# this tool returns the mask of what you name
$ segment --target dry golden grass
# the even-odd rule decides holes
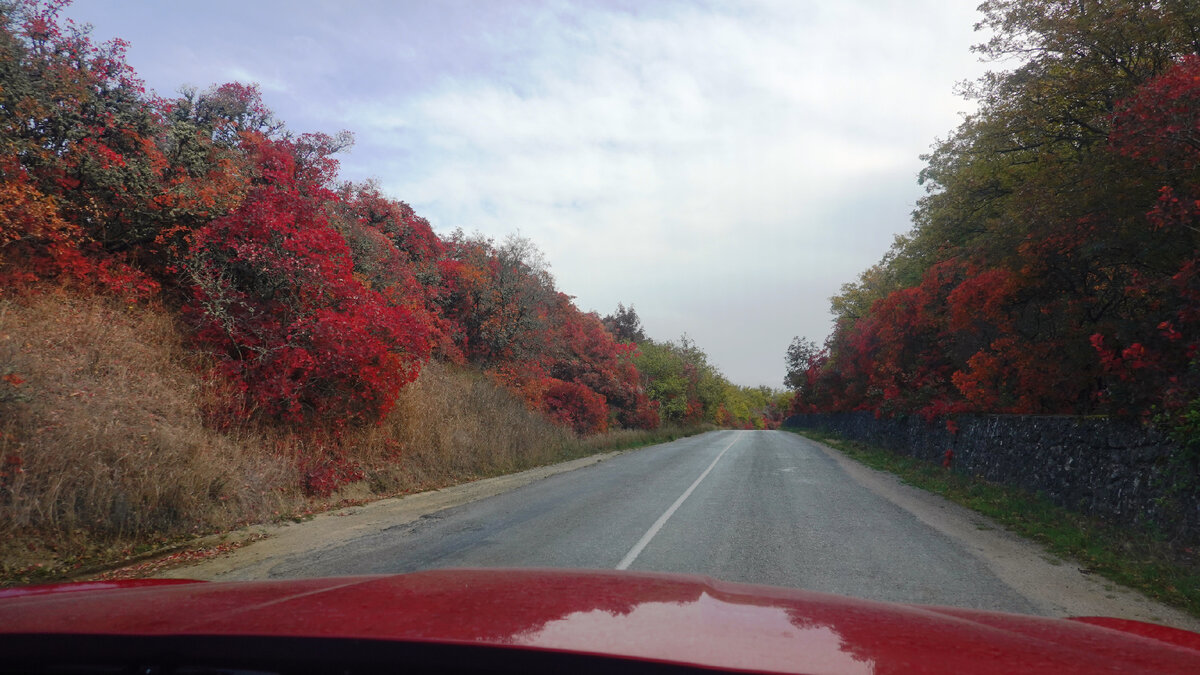
[[[537,413],[530,412],[520,398],[475,371],[433,362],[426,365],[418,379],[403,390],[394,410],[383,423],[346,437],[348,454],[363,465],[370,490],[380,495],[434,488],[483,477],[498,475],[592,454],[668,441],[703,429],[623,430],[582,438]],[[342,493],[352,497],[355,487]]]
[[[160,307],[122,304],[112,299],[53,291],[14,299],[0,299],[0,584],[68,577],[72,566],[101,564],[195,534],[221,531],[246,523],[291,517],[345,501],[416,491],[519,470],[594,453],[670,440],[686,433],[676,429],[653,432],[622,431],[584,439],[528,410],[520,399],[477,372],[430,362],[416,381],[404,389],[392,413],[380,424],[340,431],[247,425],[222,431],[205,424],[205,415],[230,399],[219,386],[199,375],[207,364],[188,348],[171,313]],[[367,478],[324,499],[305,498],[299,459],[330,450],[361,469]]]
[[[575,443],[574,434],[529,411],[520,399],[476,372],[431,361],[423,369],[419,378],[403,390],[395,407],[382,424],[365,428],[345,437],[348,454],[363,465],[374,493],[392,493],[445,485],[474,478],[516,471],[560,459]]]
[[[299,503],[294,465],[284,459],[245,449],[256,440],[252,435],[221,434],[204,426],[200,411],[206,392],[170,315],[159,308],[119,305],[113,300],[49,292],[17,300],[0,300],[0,372],[23,380],[0,397],[0,460],[9,470],[0,487],[0,539],[42,545],[82,552],[100,542],[109,544],[216,529],[295,507]],[[6,547],[0,549],[5,567],[21,563],[23,556]]]

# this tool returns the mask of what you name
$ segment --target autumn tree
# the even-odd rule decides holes
[[[813,362],[818,358],[820,351],[816,344],[808,338],[797,336],[790,343],[785,355],[785,362],[786,372],[784,380],[784,386],[793,390],[801,390],[807,381],[806,374]]]
[[[170,269],[188,231],[235,208],[248,192],[253,166],[236,143],[238,129],[215,113],[198,113],[214,98],[251,107],[262,106],[255,89],[233,84],[175,100],[150,98],[124,60],[125,42],[93,43],[87,30],[59,17],[64,3],[43,4],[26,0],[0,5],[0,60],[0,118],[2,142],[9,161],[3,169],[5,182],[31,204],[54,205],[49,227],[24,227],[22,235],[8,234],[5,256],[22,258],[27,278],[50,276],[98,281],[105,287],[145,292],[151,288],[151,280],[134,281],[143,271],[158,282],[172,283]]]
[[[512,236],[501,246],[481,235],[469,236],[457,230],[445,241],[446,255],[438,264],[442,288],[439,299],[442,315],[451,321],[451,339],[467,362],[487,368],[509,361],[525,360],[543,351],[544,323],[545,314],[556,301],[557,292],[543,256],[528,239]]]
[[[318,419],[334,424],[375,421],[390,409],[400,388],[415,378],[429,354],[428,329],[415,314],[387,301],[380,293],[355,278],[351,251],[327,217],[324,207],[335,198],[328,187],[335,167],[318,149],[331,147],[319,138],[301,143],[260,138],[253,152],[262,178],[239,208],[197,230],[191,238],[186,274],[189,283],[189,309],[200,343],[220,360],[226,375],[244,392],[249,409],[260,415],[291,421]]]
[[[0,212],[0,293],[17,293],[52,280],[136,298],[159,294],[170,308],[180,308],[198,348],[207,353],[237,394],[228,400],[237,417],[307,424],[326,429],[379,420],[430,357],[485,371],[553,420],[586,434],[617,426],[653,429],[661,419],[636,366],[637,340],[645,338],[634,310],[618,308],[626,339],[615,338],[598,316],[581,310],[556,287],[545,258],[531,240],[514,234],[501,242],[457,231],[441,238],[408,204],[385,196],[377,184],[340,182],[335,155],[352,141],[352,135],[291,133],[267,106],[257,85],[233,82],[164,97],[148,96],[124,59],[124,42],[93,43],[87,29],[60,17],[66,1],[0,0]],[[310,492],[324,493],[350,475],[307,467]],[[706,404],[704,377],[694,377],[688,415],[703,418]],[[705,372],[703,360],[692,354],[696,374]]]
[[[603,318],[603,323],[606,329],[617,339],[622,342],[642,343],[647,339],[642,326],[640,318],[632,305],[627,308],[619,302],[617,308],[613,314],[607,315]]]
[[[7,284],[44,278],[74,279],[119,288],[133,280],[147,291],[150,283],[112,252],[122,249],[149,193],[153,191],[160,155],[153,141],[157,130],[155,112],[140,97],[140,84],[123,60],[125,44],[118,40],[95,45],[85,29],[59,18],[61,7],[28,1],[0,4],[0,175],[5,187],[0,195],[0,251],[4,265],[0,270]]]
[[[837,323],[818,373],[810,373],[797,405],[931,415],[964,410],[1147,414],[1174,396],[1169,372],[1188,369],[1181,361],[1161,358],[1186,342],[1173,309],[1184,299],[1169,288],[1196,246],[1158,224],[1167,220],[1189,222],[1188,199],[1169,201],[1189,179],[1183,130],[1190,125],[1186,70],[1196,51],[1200,9],[1192,2],[1070,2],[1055,0],[998,0],[983,3],[980,27],[991,31],[991,40],[975,48],[986,59],[1016,66],[988,74],[963,90],[979,106],[948,139],[937,143],[920,178],[929,192],[917,205],[912,231],[898,238],[889,253],[832,301]]]
[[[665,423],[689,425],[714,420],[718,409],[725,402],[729,384],[716,368],[709,363],[707,355],[685,334],[677,341],[660,342],[649,340],[639,345],[634,361],[641,375],[647,396],[658,405],[660,415]]]

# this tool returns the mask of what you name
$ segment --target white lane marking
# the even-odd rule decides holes
[[[633,547],[621,560],[614,569],[618,570],[625,570],[633,563],[643,550],[680,506],[712,470],[725,454],[741,437],[743,432],[738,431],[733,439],[717,456],[707,468],[675,502],[662,514]]]

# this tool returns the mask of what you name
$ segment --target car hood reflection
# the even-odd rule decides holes
[[[832,627],[821,625],[797,625],[787,610],[776,606],[759,606],[726,601],[702,591],[696,600],[680,602],[649,602],[638,604],[624,613],[596,609],[573,612],[561,618],[549,621],[538,629],[516,634],[511,639],[512,644],[578,651],[596,651],[600,646],[618,648],[626,655],[644,658],[660,658],[670,653],[681,660],[718,667],[782,672],[839,673],[850,675],[868,675],[875,672],[872,661],[846,651],[843,639]]]

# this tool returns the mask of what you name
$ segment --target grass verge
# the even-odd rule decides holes
[[[1042,544],[1054,555],[1075,560],[1085,572],[1098,574],[1123,585],[1138,589],[1156,600],[1179,607],[1200,618],[1200,558],[1193,549],[1177,546],[1153,534],[1115,525],[1062,508],[1039,495],[952,472],[940,466],[819,431],[788,429],[793,432],[825,444],[870,467],[891,473],[914,486],[937,494],[991,518],[1011,531]]]
[[[327,498],[304,498],[292,494],[292,502],[263,517],[244,517],[221,526],[194,529],[190,532],[146,533],[117,538],[98,536],[93,532],[77,531],[66,537],[54,532],[14,532],[0,548],[0,588],[15,586],[92,579],[140,578],[176,565],[221,554],[255,541],[256,537],[226,539],[226,535],[247,526],[266,523],[303,522],[324,511],[446,487],[602,453],[646,447],[709,431],[708,426],[662,428],[653,431],[623,430],[582,438],[574,438],[555,446],[551,453],[539,453],[537,462],[529,459],[498,464],[482,452],[475,463],[429,473],[429,458],[417,452],[373,469],[365,480],[349,484]],[[379,484],[381,474],[387,476],[383,485]],[[15,550],[24,555],[13,556]]]

